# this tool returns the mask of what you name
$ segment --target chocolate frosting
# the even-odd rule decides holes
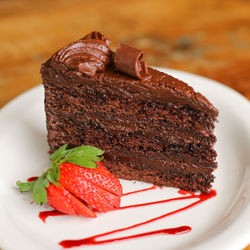
[[[95,31],[93,32],[92,32],[83,37],[82,40],[92,40],[90,39],[96,40],[100,40],[105,42],[107,46],[110,46],[111,42],[110,41],[105,35],[100,32]]]
[[[43,81],[49,80],[52,84],[60,86],[72,86],[79,84],[94,86],[96,84],[100,86],[107,83],[116,93],[121,95],[125,94],[130,98],[134,98],[142,101],[147,100],[163,103],[177,103],[190,106],[201,111],[216,117],[218,114],[218,110],[202,95],[194,91],[192,87],[181,81],[171,76],[146,66],[146,64],[140,61],[143,55],[142,51],[130,47],[125,45],[120,45],[116,52],[114,58],[112,55],[114,54],[109,47],[110,42],[101,32],[92,32],[86,36],[64,47],[60,50],[50,59],[42,65],[41,72],[43,76]],[[115,66],[112,62],[113,57],[115,62]],[[51,82],[51,78],[55,79]],[[122,91],[127,93],[119,93]],[[148,80],[143,81],[139,79]]]
[[[218,111],[205,97],[183,82],[171,76],[151,68],[141,61],[143,52],[121,44],[115,54],[109,49],[109,40],[102,34],[98,32],[92,32],[83,38],[70,44],[58,51],[55,55],[42,65],[41,71],[45,90],[45,105],[48,133],[48,141],[52,152],[67,142],[70,147],[86,144],[97,146],[105,150],[105,160],[113,173],[119,177],[147,181],[160,185],[166,185],[177,186],[189,190],[207,192],[214,178],[211,172],[218,166],[215,161],[216,153],[212,148],[216,140],[213,131]]]
[[[141,62],[140,60],[142,59],[143,55],[143,51],[131,47],[123,44],[120,44],[116,51],[114,59],[115,66],[118,71],[122,73],[124,73],[130,76],[143,80],[149,79],[151,77],[148,71],[148,70],[146,62]]]
[[[52,58],[51,61],[52,64],[56,62],[63,63],[68,67],[78,72],[79,75],[84,74],[88,76],[93,76],[99,71],[105,71],[105,68],[110,62],[111,55],[112,53],[109,47],[110,41],[102,33],[98,32],[92,32],[83,38],[74,42],[73,42],[59,50]]]

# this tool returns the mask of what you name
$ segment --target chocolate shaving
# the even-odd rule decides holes
[[[116,51],[114,59],[115,66],[118,71],[126,74],[133,77],[143,80],[149,79],[151,76],[148,71],[148,70],[146,62],[141,62],[140,60],[142,59],[143,55],[143,51],[139,50],[123,44],[120,44]]]

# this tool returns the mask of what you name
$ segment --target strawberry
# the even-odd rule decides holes
[[[85,204],[73,195],[61,185],[57,186],[51,183],[47,189],[47,203],[51,206],[53,207],[57,210],[70,215],[80,215],[86,217],[95,218],[96,214],[86,206],[84,205]]]
[[[98,186],[104,186],[101,179],[95,178],[95,185],[85,177],[89,173],[93,174],[95,172],[89,172],[87,168],[83,168],[73,164],[69,163],[65,163],[60,166],[60,179],[57,181],[62,185],[68,190],[94,208],[101,212],[106,212],[111,210],[115,207],[119,207],[120,203],[120,197],[108,192]],[[104,179],[105,181],[104,175],[102,175]],[[93,170],[95,169],[90,169]]]
[[[74,164],[67,162],[60,165],[60,167],[61,171],[63,171],[70,168],[73,173],[77,176],[81,176],[85,178],[90,182],[100,188],[109,192],[115,195],[120,196],[122,195],[122,187],[119,180],[107,170],[101,162],[97,162],[98,167],[94,168],[82,168]]]
[[[90,146],[82,146],[68,150],[66,144],[56,151],[50,156],[51,166],[47,171],[38,178],[24,183],[19,181],[16,183],[21,191],[32,191],[34,200],[37,204],[46,203],[46,202],[56,209],[64,213],[72,215],[80,215],[93,218],[97,216],[89,207],[100,212],[106,212],[114,209],[120,206],[120,200],[122,192],[122,188],[119,180],[106,169],[100,161],[102,157],[100,157],[104,152],[97,148]]]

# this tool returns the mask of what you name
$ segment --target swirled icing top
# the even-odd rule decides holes
[[[89,76],[94,76],[97,72],[101,72],[105,71],[107,65],[111,63],[114,60],[115,67],[117,71],[138,79],[143,80],[149,79],[151,77],[148,71],[146,62],[140,62],[143,55],[143,51],[133,48],[123,44],[119,45],[114,56],[112,56],[113,52],[109,49],[110,42],[107,37],[103,34],[99,32],[92,32],[84,37],[74,42],[73,42],[59,50],[57,53],[52,56],[51,60],[52,64],[57,63],[62,63],[68,67],[76,71],[77,75],[82,74]]]
[[[92,32],[83,38],[69,44],[58,51],[52,58],[52,62],[56,61],[57,62],[63,63],[68,67],[78,71],[78,72],[89,76],[93,76],[96,72],[105,70],[105,68],[110,62],[111,55],[112,53],[109,47],[110,41],[106,37],[106,36],[99,32]]]

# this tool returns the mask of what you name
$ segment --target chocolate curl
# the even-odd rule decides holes
[[[118,71],[126,74],[133,77],[137,78],[141,80],[145,80],[151,77],[151,75],[149,74],[146,62],[141,62],[140,60],[142,59],[143,55],[143,51],[139,50],[123,44],[120,44],[116,51],[114,59],[115,66]]]

